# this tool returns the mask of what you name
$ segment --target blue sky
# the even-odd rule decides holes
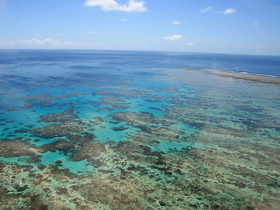
[[[274,0],[144,0],[25,0],[0,0],[0,49],[100,49],[133,50],[173,51],[248,54],[280,55],[280,0]]]

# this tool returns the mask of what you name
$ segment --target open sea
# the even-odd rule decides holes
[[[87,50],[0,50],[0,209],[47,209],[51,210],[94,209],[229,209],[263,210],[279,209],[280,203],[280,56],[264,56],[194,53]]]

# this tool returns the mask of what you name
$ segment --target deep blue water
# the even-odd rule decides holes
[[[23,67],[29,67],[41,65],[51,68],[54,65],[67,65],[68,68],[81,69],[91,69],[98,68],[101,72],[103,68],[110,69],[114,69],[119,66],[123,68],[133,67],[146,68],[187,68],[208,69],[223,70],[241,72],[246,72],[256,74],[262,74],[267,75],[280,76],[280,56],[243,55],[229,54],[190,53],[176,52],[156,52],[134,51],[106,51],[100,50],[96,51],[86,50],[0,50],[0,65],[9,65]]]

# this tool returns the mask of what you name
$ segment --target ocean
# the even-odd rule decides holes
[[[278,209],[280,200],[280,56],[239,55],[200,53],[91,50],[0,50],[0,208],[7,209]]]

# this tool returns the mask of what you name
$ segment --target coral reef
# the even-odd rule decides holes
[[[258,82],[271,84],[275,84],[280,85],[280,83],[279,79],[274,77],[262,75],[251,74],[232,72],[228,71],[216,70],[215,71],[211,70],[210,71],[206,69],[196,69],[188,68],[185,70],[192,71],[197,71],[209,74],[212,74],[217,75],[221,77],[225,77],[229,78],[246,80],[254,82]]]
[[[42,146],[44,152],[46,152],[50,151],[54,152],[58,150],[58,151],[62,151],[66,153],[67,154],[68,152],[72,152],[73,148],[74,150],[76,145],[74,142],[71,142],[65,139],[61,139],[51,144],[46,144]]]
[[[92,141],[87,143],[81,144],[80,145],[78,149],[74,150],[71,156],[71,159],[75,161],[86,160],[96,167],[99,167],[100,165],[104,165],[106,164],[101,162],[100,157],[101,156],[105,153],[106,153],[106,148],[104,144],[98,142]]]
[[[137,113],[131,112],[117,112],[119,113],[114,113],[110,115],[114,120],[119,121],[124,121],[128,124],[139,125],[144,124],[163,124],[170,125],[173,123],[166,120],[155,117],[153,114],[146,112]]]
[[[164,137],[170,140],[178,139],[181,133],[182,135],[183,133],[183,131],[177,130],[179,131],[169,129],[169,128],[164,127],[160,127],[150,126],[143,125],[141,126],[136,126],[142,131],[147,133],[152,134],[158,137]]]
[[[95,165],[101,168],[90,175],[78,176],[52,165],[43,168],[1,165],[1,178],[2,206],[12,206],[26,208],[36,207],[61,208],[75,208],[82,209],[105,208],[122,209],[131,208],[135,209],[158,208],[162,207],[183,209],[187,208],[218,209],[251,209],[263,207],[274,209],[279,203],[277,199],[279,186],[278,173],[270,175],[248,167],[237,166],[241,159],[232,154],[227,154],[213,150],[203,151],[195,149],[185,152],[180,152],[180,155],[164,154],[153,152],[143,143],[148,140],[144,137],[137,140],[113,144],[106,150],[105,145],[95,142],[87,143],[73,154],[79,159],[103,160],[103,164]],[[16,203],[15,198],[22,197],[21,202]],[[264,198],[262,202],[258,200],[260,193]]]
[[[149,94],[152,91],[143,89],[142,90],[140,89],[129,89],[117,88],[117,90],[111,91],[104,90],[100,91],[97,92],[98,95],[111,95],[128,96],[134,98],[141,97],[141,96]]]
[[[67,136],[71,135],[75,133],[80,133],[84,131],[85,129],[84,130],[85,123],[71,110],[65,110],[67,111],[56,113],[48,114],[40,116],[41,121],[51,124],[34,129],[31,130],[35,136],[46,138],[60,137]]]
[[[73,121],[76,119],[78,119],[78,117],[74,112],[74,111],[69,109],[62,112],[49,114],[43,115],[40,116],[41,121],[49,123],[64,123],[68,122]]]
[[[109,104],[119,102],[125,102],[126,100],[121,98],[115,97],[102,97],[104,98],[100,98],[102,102],[102,103],[107,104]]]
[[[85,130],[81,127],[81,123],[83,122],[77,121],[73,121],[75,122],[69,121],[68,122],[57,124],[55,123],[45,126],[35,129],[32,129],[32,133],[33,132],[35,136],[43,138],[47,138],[60,137],[67,136],[76,133],[80,133],[84,131]]]
[[[132,70],[117,71],[115,66],[112,74],[108,71],[95,72],[99,67],[84,64],[75,66],[62,77],[58,76],[45,76],[38,79],[9,75],[5,77],[11,88],[3,88],[0,93],[1,124],[0,159],[0,209],[231,209],[249,210],[254,209],[279,209],[280,199],[280,138],[279,86],[274,92],[270,91],[275,79],[263,79],[259,85],[256,78],[249,75],[230,75],[223,72],[218,77],[212,72],[192,70],[163,70],[159,73],[137,68],[137,73]],[[86,73],[83,67],[92,71]]]
[[[52,105],[53,101],[56,100],[60,100],[66,98],[75,97],[81,95],[85,95],[88,93],[79,92],[75,92],[73,93],[64,95],[56,96],[50,96],[50,94],[48,93],[44,93],[36,95],[31,95],[23,97],[17,97],[16,99],[20,100],[31,101],[39,101],[41,106],[48,106]]]
[[[32,145],[26,140],[20,141],[10,140],[4,139],[6,140],[0,140],[0,157],[19,157],[29,155],[35,155],[43,151],[42,148],[37,147]]]
[[[102,109],[100,110],[105,109],[112,110],[116,108],[127,109],[131,107],[129,106],[128,105],[128,100],[126,99],[121,98],[117,97],[102,97],[104,98],[100,98],[100,102],[94,102],[94,104],[105,105],[106,107],[99,108]]]

